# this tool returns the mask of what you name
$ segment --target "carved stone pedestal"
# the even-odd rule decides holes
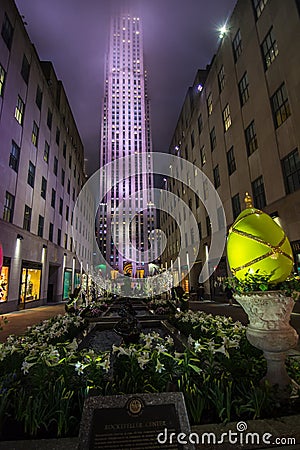
[[[288,392],[294,383],[290,378],[287,373],[285,365],[286,351],[295,347],[298,341],[298,335],[295,329],[289,324],[290,316],[294,306],[294,301],[292,297],[287,297],[280,291],[268,291],[266,292],[254,292],[248,295],[242,295],[234,294],[234,297],[241,305],[247,314],[250,322],[247,328],[246,334],[249,341],[252,345],[262,350],[267,361],[267,372],[264,378],[269,381],[271,385],[278,385],[281,393],[284,397],[284,391],[288,397]]]

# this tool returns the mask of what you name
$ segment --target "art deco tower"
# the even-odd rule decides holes
[[[155,214],[153,206],[152,144],[151,139],[149,102],[147,94],[147,76],[143,60],[143,42],[141,21],[139,17],[133,16],[127,12],[115,16],[111,19],[108,52],[106,56],[105,81],[105,88],[102,115],[101,132],[100,167],[114,161],[116,165],[114,170],[110,172],[111,181],[118,183],[106,195],[99,209],[98,220],[98,242],[102,253],[112,268],[121,272],[132,266],[133,276],[142,277],[148,272],[147,264],[138,255],[138,251],[144,251],[151,249],[149,245],[151,232],[155,227]],[[125,227],[129,227],[129,235],[133,246],[131,250],[125,235]],[[101,188],[105,190],[106,179],[101,179]],[[132,157],[130,161],[124,162],[119,158]],[[113,233],[111,229],[111,225],[116,225]],[[143,194],[135,192],[144,190]]]

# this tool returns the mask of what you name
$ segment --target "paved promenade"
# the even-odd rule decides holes
[[[21,335],[26,331],[28,326],[39,323],[43,320],[47,319],[56,315],[65,313],[65,303],[59,303],[55,304],[50,304],[35,308],[31,308],[2,315],[7,318],[8,323],[3,325],[3,329],[0,333],[0,342],[5,342],[6,338],[11,334]],[[223,315],[232,317],[235,320],[239,320],[242,324],[247,324],[248,322],[247,316],[242,307],[237,304],[230,306],[226,303],[215,302],[205,300],[207,301],[200,301],[190,302],[190,309],[194,310],[202,310],[207,313],[211,313],[215,315]],[[291,324],[297,331],[300,335],[300,313],[297,312],[293,312],[291,318]],[[300,350],[300,342],[296,350]]]
[[[28,327],[34,324],[37,324],[44,320],[57,315],[65,313],[65,303],[58,303],[56,304],[51,304],[38,307],[13,312],[2,315],[8,320],[8,323],[2,325],[3,329],[0,332],[0,342],[5,342],[7,337],[11,334],[20,335],[26,331]]]

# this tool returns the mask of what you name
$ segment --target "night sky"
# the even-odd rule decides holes
[[[85,156],[88,160],[86,166],[88,174],[93,173],[99,166],[99,150],[101,107],[104,90],[104,60],[109,30],[109,18],[116,5],[124,4],[124,0],[15,0],[20,13],[24,16],[28,33],[38,52],[40,60],[52,60],[58,78],[62,80],[85,148]],[[157,151],[167,151],[170,143],[187,89],[193,82],[197,69],[206,67],[210,62],[219,44],[218,29],[230,16],[237,0],[130,0],[133,14],[139,15],[143,22],[145,66],[148,72],[149,94],[151,101],[153,149]]]

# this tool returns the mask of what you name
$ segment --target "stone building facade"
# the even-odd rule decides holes
[[[300,2],[296,0],[238,0],[220,41],[218,49],[207,69],[197,73],[193,86],[189,88],[175,129],[169,152],[191,161],[209,177],[218,193],[224,206],[227,228],[231,225],[244,206],[243,200],[246,191],[252,195],[255,206],[269,213],[285,230],[291,242],[295,258],[295,270],[300,272],[300,120]],[[172,178],[171,174],[166,187],[181,197],[190,207],[197,221],[200,235],[200,250],[188,281],[184,280],[186,289],[197,285],[199,273],[211,242],[211,223],[204,206],[188,188]],[[169,267],[176,256],[176,243],[179,239],[178,232],[167,215],[162,214],[161,226],[168,236],[168,247],[161,258]],[[217,295],[228,272],[225,253],[214,274],[206,284],[206,294]]]
[[[0,174],[0,240],[2,244],[4,257],[1,278],[0,312],[4,312],[68,298],[70,291],[79,283],[80,265],[80,257],[86,258],[91,250],[87,240],[81,245],[80,254],[75,255],[72,234],[73,209],[78,195],[86,179],[84,171],[84,150],[62,82],[58,80],[51,62],[41,62],[24,26],[21,16],[12,0],[3,0],[0,4]],[[88,222],[90,234],[92,221],[89,217]]]

